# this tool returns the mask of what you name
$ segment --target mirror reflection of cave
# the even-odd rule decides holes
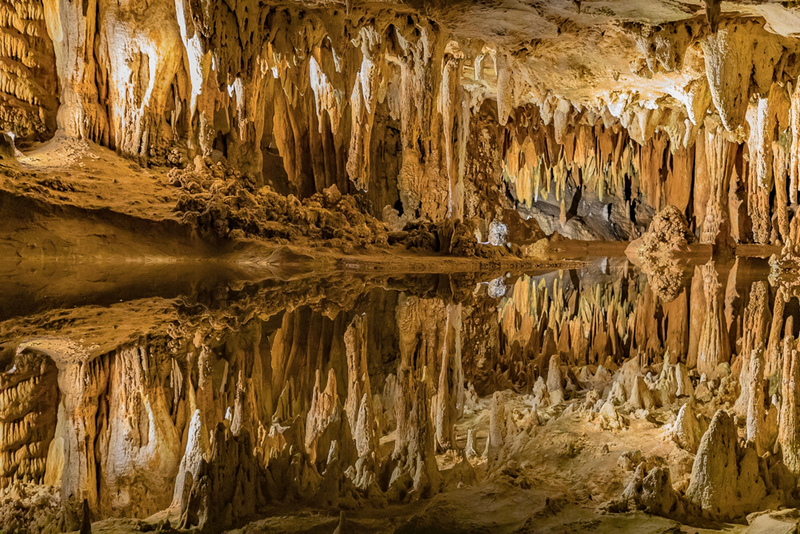
[[[0,532],[308,532],[792,532],[800,527],[800,365],[798,361],[800,248],[800,6],[795,2],[633,0],[476,1],[146,0],[14,0],[0,7]]]

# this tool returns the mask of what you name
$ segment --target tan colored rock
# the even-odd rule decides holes
[[[675,518],[686,518],[686,505],[680,495],[673,489],[669,470],[661,467],[654,467],[649,472],[645,472],[645,462],[639,464],[630,482],[623,492],[621,500],[631,510],[643,509],[648,513],[661,516]]]
[[[721,286],[718,280],[718,275],[713,260],[702,267],[704,286],[705,300],[707,308],[702,325],[702,329],[698,345],[697,360],[697,371],[701,374],[705,373],[709,376],[717,376],[717,369],[719,364],[728,362],[730,355],[730,349],[727,338],[727,328],[724,318],[721,294]]]
[[[562,375],[560,367],[560,359],[558,355],[553,355],[550,359],[548,367],[548,372],[546,384],[551,404],[556,405],[560,404],[564,399],[564,389],[562,383]]]
[[[618,412],[614,407],[613,403],[606,401],[599,411],[599,424],[602,429],[607,430],[620,430],[625,428],[628,426],[628,422],[624,416],[618,413]]]
[[[716,519],[735,518],[756,510],[767,495],[767,487],[760,474],[758,457],[754,449],[750,447],[740,449],[737,443],[736,429],[732,417],[726,412],[720,409],[715,415],[702,439],[696,455],[686,496],[693,503],[701,508],[703,515]]]
[[[701,414],[697,413],[694,403],[690,401],[682,406],[674,423],[670,433],[673,440],[682,448],[692,453],[696,453],[701,442],[703,436],[708,428],[709,420]]]
[[[800,450],[798,446],[798,405],[800,401],[800,362],[794,337],[789,335],[784,339],[783,348],[783,362],[781,386],[781,392],[782,400],[778,426],[778,441],[780,445],[784,462],[791,471],[796,474],[800,471]],[[793,319],[789,317],[787,321],[787,333],[792,331]]]
[[[653,410],[656,406],[656,402],[652,392],[641,376],[637,376],[634,380],[631,395],[628,404],[635,409]]]

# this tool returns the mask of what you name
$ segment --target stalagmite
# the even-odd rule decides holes
[[[557,355],[553,355],[550,359],[548,368],[547,383],[547,389],[549,394],[551,405],[559,405],[564,399],[564,391],[562,385],[562,378],[560,366],[560,359]]]
[[[624,507],[633,510],[643,509],[652,514],[681,519],[685,517],[686,507],[679,494],[673,489],[669,470],[659,467],[654,467],[648,473],[645,468],[645,463],[640,463],[637,467],[633,477],[623,492],[621,499]]]
[[[760,473],[758,456],[752,447],[742,449],[738,446],[736,432],[732,417],[726,411],[720,410],[715,415],[701,441],[692,469],[689,485],[686,491],[687,498],[702,509],[703,515],[716,519],[729,519],[739,517],[757,508],[759,504],[767,495],[767,487]]]
[[[681,397],[689,396],[690,398],[694,393],[694,388],[685,365],[680,361],[675,367],[675,373],[677,384],[676,396]]]
[[[652,393],[642,377],[640,376],[636,376],[633,382],[632,392],[628,403],[634,408],[648,410],[655,408],[656,404]]]
[[[749,361],[750,370],[749,375],[749,381],[742,384],[742,388],[749,389],[747,408],[746,436],[747,440],[754,443],[756,451],[760,456],[770,449],[777,433],[777,412],[774,406],[770,406],[768,411],[765,407],[764,378],[764,353],[763,344],[751,353]]]
[[[764,349],[770,317],[768,306],[768,286],[766,282],[754,282],[749,293],[749,300],[745,312],[745,321],[749,326],[744,333],[740,356],[742,364],[739,379],[741,391],[734,409],[740,416],[746,416],[750,402],[751,386],[754,382],[752,373],[756,368],[751,365],[752,356],[757,353],[760,358],[764,357]],[[758,367],[764,372],[764,361]]]
[[[708,419],[701,414],[697,413],[694,403],[690,401],[683,405],[678,413],[677,418],[673,425],[671,433],[672,437],[680,447],[692,453],[696,453],[703,437],[708,427]]]
[[[495,392],[492,397],[490,410],[489,414],[490,418],[486,449],[489,459],[495,459],[502,451],[504,446],[506,431],[506,416],[505,409],[502,398],[499,392]]]

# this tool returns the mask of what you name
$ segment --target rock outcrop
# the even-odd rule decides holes
[[[703,436],[694,461],[690,481],[686,493],[688,500],[700,508],[704,516],[720,520],[740,518],[749,513],[758,510],[773,488],[771,480],[763,477],[768,471],[752,446],[740,447],[737,440],[737,434],[732,417],[726,412],[720,409],[714,416],[707,431]]]

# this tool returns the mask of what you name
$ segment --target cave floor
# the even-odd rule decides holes
[[[121,157],[112,151],[93,143],[58,137],[18,155],[16,162],[0,165],[0,195],[2,223],[0,233],[0,263],[17,264],[31,261],[36,265],[53,261],[61,266],[66,261],[72,264],[174,263],[215,260],[233,265],[220,269],[284,270],[298,264],[320,271],[337,270],[383,272],[438,272],[443,273],[505,269],[515,270],[574,266],[589,257],[623,253],[625,243],[563,242],[552,248],[552,253],[523,258],[511,256],[490,259],[442,255],[428,250],[395,245],[351,247],[343,250],[331,247],[324,241],[307,238],[283,239],[264,239],[248,236],[225,240],[199,231],[183,220],[176,207],[182,190],[171,184],[168,169],[140,167],[139,162]]]

